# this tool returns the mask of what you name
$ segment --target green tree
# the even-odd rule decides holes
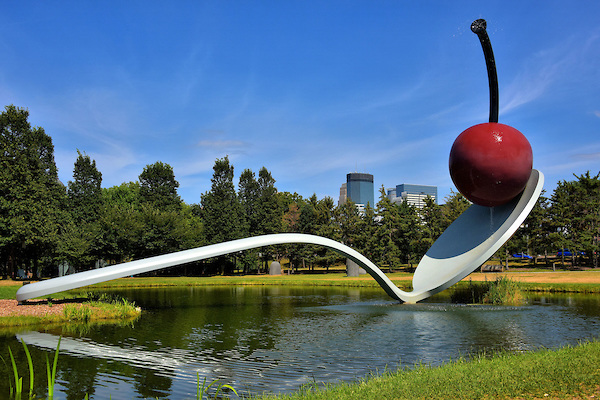
[[[258,217],[258,221],[257,232],[260,234],[271,234],[281,232],[282,226],[281,227],[282,209],[279,203],[277,195],[277,190],[275,186],[275,180],[269,171],[264,167],[262,167],[259,172],[257,183],[258,183],[258,207],[257,211]]]
[[[589,171],[579,176],[575,175],[578,180],[570,181],[562,181],[558,183],[551,198],[551,205],[548,210],[551,222],[549,236],[556,249],[568,248],[573,255],[571,260],[574,266],[577,262],[579,252],[584,252],[591,261],[592,266],[598,266],[597,254],[599,249],[600,223],[600,174],[591,176]],[[562,260],[564,264],[564,252]]]
[[[400,224],[400,214],[398,206],[387,197],[384,186],[380,190],[380,199],[377,204],[377,213],[379,224],[376,235],[378,246],[379,259],[381,263],[389,266],[390,270],[398,266],[401,262],[401,254],[398,245],[398,228]]]
[[[100,230],[97,240],[98,251],[106,259],[118,263],[132,260],[138,252],[145,227],[142,212],[142,205],[139,193],[140,189],[140,182],[128,182],[102,190],[103,204],[102,212],[99,220]]]
[[[100,212],[102,204],[102,189],[101,191],[102,176],[101,172],[97,169],[95,160],[93,160],[87,155],[83,154],[78,150],[78,157],[74,165],[73,175],[74,181],[69,181],[67,192],[69,201],[69,205],[76,222],[95,222]]]
[[[433,198],[427,196],[424,201],[424,207],[419,212],[422,221],[421,230],[421,239],[417,245],[415,251],[422,257],[439,237],[443,232],[444,222],[444,218],[442,206],[438,205]]]
[[[247,223],[248,233],[249,236],[254,236],[259,234],[259,210],[258,212],[259,204],[259,185],[255,177],[255,173],[249,169],[245,169],[240,176],[238,187],[238,197]]]
[[[201,196],[202,213],[201,215],[207,241],[209,244],[224,242],[241,238],[246,231],[244,214],[233,184],[234,168],[230,164],[227,156],[221,159],[217,159],[213,168],[213,176],[211,180],[212,185],[210,190]],[[224,267],[226,260],[223,260],[220,265]],[[225,272],[224,268],[221,268],[221,273]]]
[[[338,232],[338,239],[344,244],[355,249],[357,243],[359,220],[360,222],[360,215],[355,203],[348,199],[344,204],[339,205],[335,210],[334,219]]]
[[[179,210],[182,204],[182,201],[177,192],[179,184],[175,178],[172,166],[158,161],[156,163],[146,166],[139,177],[140,187],[140,196],[142,200],[151,203],[155,207],[162,210]]]
[[[356,240],[355,242],[356,250],[372,261],[380,262],[379,258],[382,253],[378,242],[377,241],[377,235],[379,227],[378,220],[375,210],[370,204],[366,205],[364,213],[360,217],[358,222]]]
[[[29,111],[10,105],[0,115],[0,255],[2,259],[0,263],[7,266],[6,273],[14,277],[18,266],[33,271],[34,275],[43,267],[51,264],[58,239],[59,222],[62,218],[66,194],[64,187],[58,179],[57,170],[54,159],[54,148],[51,137],[40,127],[32,128],[28,121]]]
[[[73,180],[68,183],[67,195],[68,199],[67,206],[68,211],[61,225],[59,244],[57,248],[57,258],[62,261],[67,261],[78,270],[91,269],[97,259],[101,257],[96,239],[99,234],[100,227],[99,218],[103,208],[101,187],[102,175],[96,167],[96,163],[78,150],[78,157],[74,165]]]

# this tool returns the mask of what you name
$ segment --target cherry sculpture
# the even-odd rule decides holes
[[[490,96],[490,105],[489,122],[476,125],[467,129],[460,134],[455,141],[450,152],[449,163],[450,175],[458,190],[469,200],[477,205],[492,207],[505,204],[521,193],[525,187],[532,171],[533,157],[531,145],[522,133],[510,126],[498,123],[499,102],[498,97],[498,81],[494,57],[489,37],[486,30],[486,20],[478,19],[471,24],[471,29],[478,37],[482,46],[487,67]]]

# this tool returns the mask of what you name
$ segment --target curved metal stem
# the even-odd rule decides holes
[[[471,30],[478,36],[483,50],[487,68],[489,85],[490,99],[490,105],[489,122],[496,123],[498,122],[499,107],[499,94],[497,73],[496,69],[494,56],[490,40],[486,30],[487,22],[483,19],[478,19],[472,23]]]

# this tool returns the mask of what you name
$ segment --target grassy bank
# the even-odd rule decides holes
[[[421,365],[362,379],[355,383],[344,383],[322,386],[317,384],[307,385],[301,390],[290,395],[265,395],[252,398],[256,400],[276,399],[281,400],[381,399],[479,399],[524,398],[531,399],[582,398],[600,395],[600,342],[591,342],[573,347],[566,347],[555,351],[545,350],[520,354],[501,353],[490,357],[481,355],[466,359],[461,359],[436,367],[425,366]]]
[[[142,311],[133,304],[113,303],[106,303],[95,301],[88,301],[81,304],[67,304],[61,312],[56,314],[49,314],[36,316],[32,315],[4,316],[0,318],[0,327],[19,327],[23,326],[71,323],[85,323],[103,320],[131,320],[137,318]]]

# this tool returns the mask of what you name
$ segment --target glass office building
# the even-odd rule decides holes
[[[368,204],[375,208],[374,195],[374,184],[373,175],[365,173],[348,173],[346,185],[347,193],[347,198],[358,205],[366,206]]]

